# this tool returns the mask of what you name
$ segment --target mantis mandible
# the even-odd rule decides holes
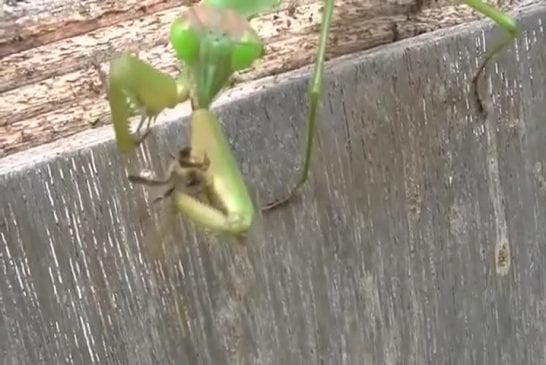
[[[236,235],[243,235],[250,229],[254,214],[254,207],[239,169],[218,120],[208,108],[234,72],[250,67],[263,53],[263,43],[249,23],[249,19],[264,11],[277,9],[281,0],[204,0],[190,8],[171,26],[171,42],[177,57],[185,66],[181,74],[175,79],[130,55],[124,54],[111,62],[108,86],[108,96],[118,148],[123,153],[130,153],[148,134],[151,124],[162,110],[173,107],[190,98],[192,106],[190,147],[183,149],[168,169],[167,177],[156,179],[132,176],[129,181],[151,185],[172,184],[166,195],[172,195],[175,208],[185,216],[211,230]],[[326,50],[334,6],[334,0],[325,0],[317,56],[311,80],[303,164],[298,181],[285,197],[269,203],[262,210],[267,211],[289,202],[308,179],[324,68]],[[508,33],[509,39],[493,49],[486,57],[473,80],[474,84],[488,61],[517,36],[517,25],[513,19],[480,0],[464,0],[466,4],[493,20]],[[134,110],[142,116],[135,133],[131,133],[128,121]]]

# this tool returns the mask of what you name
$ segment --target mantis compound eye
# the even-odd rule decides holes
[[[234,46],[232,53],[231,60],[231,65],[233,70],[236,71],[250,67],[255,60],[262,56],[263,52],[263,46],[261,43],[254,40],[249,40],[240,42]]]
[[[171,43],[175,51],[178,58],[188,64],[191,64],[195,62],[199,56],[200,40],[199,34],[191,28],[189,24],[179,19],[173,22],[170,33]]]

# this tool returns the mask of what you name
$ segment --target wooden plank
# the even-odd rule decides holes
[[[124,165],[110,136],[73,136],[58,144],[61,154],[44,146],[0,159],[0,348],[3,364],[223,364],[227,363],[426,364],[458,363],[511,364],[545,364],[546,258],[546,131],[545,116],[546,7],[543,2],[521,13],[522,37],[491,66],[479,88],[488,113],[480,113],[468,83],[486,43],[491,45],[498,36],[482,23],[441,32],[332,62],[328,68],[311,179],[298,201],[266,216],[259,215],[244,245],[209,235],[182,220],[174,229],[176,241],[162,243],[154,256],[144,238],[147,193],[128,184]],[[284,76],[282,82],[217,108],[257,205],[286,190],[295,173],[303,140],[309,74],[299,71]],[[140,152],[137,166],[158,169],[165,164],[167,151],[182,147],[187,118],[161,123]],[[505,267],[499,267],[497,257],[501,249],[509,254]],[[81,143],[96,138],[94,145]]]
[[[24,5],[14,7],[12,12],[4,15],[0,25],[0,57],[60,40],[80,35],[99,28],[111,26],[123,21],[138,18],[159,11],[181,5],[180,1],[170,0],[161,0],[99,1],[95,0],[79,1],[54,0],[50,1],[22,3]],[[186,1],[183,5],[190,5],[192,1]]]
[[[173,1],[150,0],[134,2],[78,2],[85,10],[78,21],[69,16],[74,9],[73,3],[55,2],[47,13],[30,24],[30,20],[44,9],[33,2],[27,4],[28,9],[12,15],[2,22],[4,33],[0,33],[0,59],[0,157],[63,138],[96,126],[110,123],[109,113],[98,75],[90,65],[93,61],[100,63],[106,72],[108,62],[119,52],[132,50],[157,67],[175,74],[178,65],[167,42],[169,25],[184,8]],[[417,1],[410,0],[387,2],[375,0],[363,1],[344,0],[337,2],[328,57],[334,57],[392,42],[436,29],[476,19],[466,6],[451,6],[453,1],[436,2],[424,1],[420,9],[416,8]],[[240,75],[240,81],[247,81],[301,67],[313,62],[316,49],[322,4],[308,0],[287,4],[281,11],[265,15],[253,21],[267,45],[267,55],[257,67]],[[10,35],[1,36],[10,30],[16,29],[21,35],[14,41]],[[511,1],[500,4],[508,8]],[[74,33],[72,28],[82,30]]]

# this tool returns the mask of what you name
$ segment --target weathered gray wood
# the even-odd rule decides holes
[[[145,204],[143,190],[130,187],[108,130],[23,153],[0,160],[0,356],[5,364],[135,364],[312,363],[375,364],[422,363],[535,364],[546,362],[546,212],[545,33],[546,7],[543,2],[521,13],[522,33],[516,45],[490,66],[480,90],[486,97],[487,116],[478,114],[469,83],[486,40],[489,47],[501,33],[481,24],[436,33],[335,62],[329,66],[312,180],[297,203],[259,218],[244,247],[227,238],[206,237],[201,231],[181,224],[177,243],[163,247],[164,254],[152,257],[141,238],[139,212]],[[295,173],[303,140],[308,74],[294,73],[292,78],[218,108],[256,201],[263,203],[286,190]],[[185,121],[160,124],[145,152],[147,166],[160,166],[166,159],[165,152],[183,146]],[[502,247],[510,250],[509,267],[496,268],[495,251]],[[104,141],[91,144],[92,135]]]

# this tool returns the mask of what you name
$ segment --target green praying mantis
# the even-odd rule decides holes
[[[265,11],[277,9],[281,0],[204,0],[185,11],[171,26],[170,40],[177,57],[184,66],[180,75],[176,79],[125,53],[111,62],[107,92],[118,149],[124,154],[131,153],[148,135],[152,123],[164,109],[171,108],[189,99],[192,107],[190,126],[191,130],[190,146],[181,150],[178,156],[173,157],[164,177],[129,176],[130,182],[151,185],[166,185],[170,187],[163,197],[172,197],[174,208],[188,218],[208,229],[237,236],[246,234],[252,225],[255,210],[242,175],[218,120],[210,110],[211,104],[235,72],[249,67],[264,54],[264,44],[248,21],[253,17]],[[311,81],[303,164],[298,181],[284,198],[275,200],[261,209],[266,212],[289,202],[308,179],[323,76],[327,43],[334,6],[334,0],[325,0],[318,51]],[[517,36],[517,26],[514,19],[479,0],[465,0],[466,4],[488,17],[508,32],[510,41]],[[134,134],[130,129],[129,119],[135,112],[142,116]],[[503,42],[502,46],[496,47],[486,57],[475,78],[476,79],[488,60],[501,50],[507,42]]]

